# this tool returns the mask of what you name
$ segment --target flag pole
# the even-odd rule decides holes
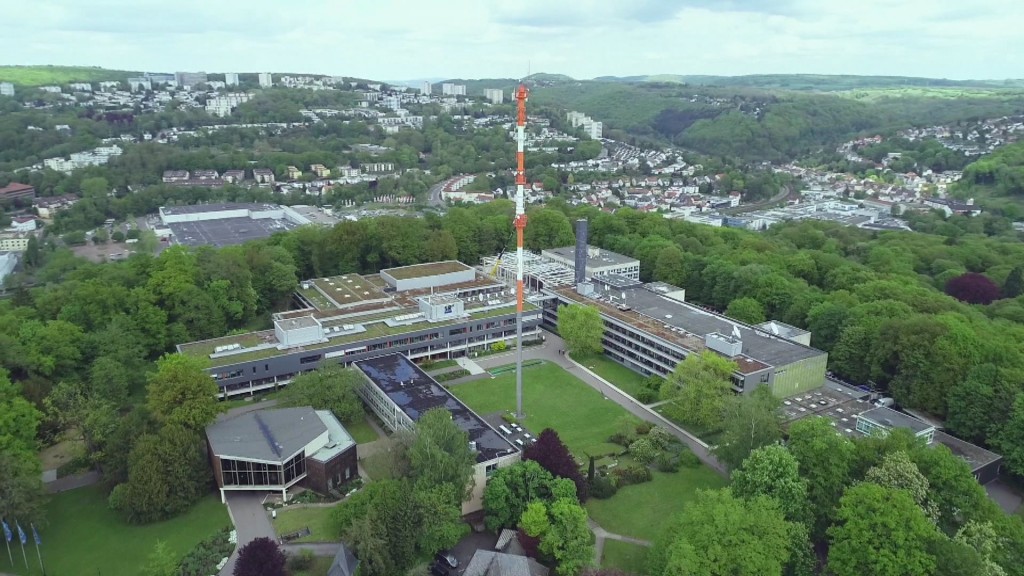
[[[21,540],[21,545],[26,566],[26,569],[29,569],[29,563],[28,565],[27,555],[25,551],[25,545],[24,540]]]
[[[10,547],[9,540],[5,538],[5,542],[6,544],[10,562],[12,568],[14,568],[14,563],[13,558]]]
[[[25,543],[27,538],[23,530],[20,526],[20,522],[16,521],[16,525],[18,533],[19,539],[23,553],[23,557],[26,565],[26,569],[29,569],[29,563],[28,565],[27,555],[25,551]]]
[[[13,536],[10,530],[10,526],[6,524],[6,519],[0,519],[0,525],[2,525],[4,539],[6,544],[10,562],[12,569],[15,567],[9,544]]]
[[[45,569],[41,556],[40,544],[40,540],[37,532],[34,526],[34,523],[30,523],[33,533],[37,550],[37,554],[40,566],[43,576],[47,575],[46,574]]]

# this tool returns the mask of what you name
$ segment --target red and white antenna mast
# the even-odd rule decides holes
[[[527,222],[527,217],[525,211],[525,189],[526,179],[524,150],[525,146],[526,104],[528,97],[528,91],[524,83],[520,83],[515,94],[517,105],[517,122],[516,126],[517,156],[515,210],[515,218],[514,222],[517,238],[517,282],[516,286],[517,296],[516,321],[517,332],[516,351],[516,393],[517,403],[516,418],[523,418],[522,352],[523,348],[522,329],[524,298],[524,250],[523,246],[524,232]]]

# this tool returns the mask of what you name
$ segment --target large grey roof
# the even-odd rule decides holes
[[[600,268],[613,265],[639,264],[640,260],[611,251],[588,245],[587,267],[594,268]],[[542,255],[546,252],[559,256],[573,262],[575,261],[575,246],[569,246],[554,248],[542,251]],[[592,253],[596,255],[591,256]]]
[[[311,406],[254,411],[217,422],[207,427],[206,433],[214,454],[219,457],[240,458],[273,462],[283,462],[328,430]]]
[[[904,428],[909,430],[916,434],[929,429],[934,429],[934,427],[918,419],[887,407],[881,406],[860,413],[858,417],[888,428]]]
[[[732,335],[734,326],[739,330],[742,342],[742,353],[756,360],[776,367],[780,367],[802,360],[826,354],[819,350],[801,345],[711,312],[655,293],[643,287],[636,287],[623,290],[614,289],[609,293],[615,297],[617,303],[622,302],[621,296],[625,295],[625,303],[635,311],[663,324],[676,327],[703,338],[707,334],[715,332],[728,336]]]
[[[527,558],[523,556],[516,556],[485,550],[478,550],[473,556],[462,576],[530,576],[530,568]]]

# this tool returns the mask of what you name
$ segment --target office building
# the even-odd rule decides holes
[[[16,182],[14,182],[6,186],[0,188],[0,204],[10,203],[16,200],[25,200],[30,201],[36,197],[36,191],[33,186]]]
[[[357,444],[330,410],[317,410],[307,407],[260,410],[221,420],[206,427],[206,435],[213,471],[223,502],[227,491],[279,491],[286,502],[289,490],[298,484],[325,495],[358,477]]]
[[[261,88],[268,88],[273,85],[272,74],[270,73],[258,73],[258,83]]]
[[[420,94],[428,96],[432,94],[432,84],[428,81],[424,81],[420,88]]]
[[[593,246],[585,246],[586,261],[585,276],[589,277],[610,274],[617,274],[635,280],[639,280],[640,264],[639,260]],[[568,267],[575,272],[575,247],[570,246],[550,249],[541,251],[541,257]]]
[[[329,364],[345,364],[396,351],[416,360],[455,358],[486,349],[497,343],[512,344],[516,338],[515,295],[503,284],[455,260],[395,268],[364,276],[356,274],[306,280],[294,294],[295,309],[273,315],[274,329],[177,345],[178,352],[203,357],[224,398],[285,386],[295,375]],[[524,304],[523,333],[527,340],[540,340],[540,309],[534,302]]]
[[[8,251],[0,251],[0,286],[3,286],[4,281],[8,275],[12,273],[18,262],[18,257],[16,253]]]
[[[464,96],[466,95],[466,85],[459,85],[452,83],[442,83],[442,95],[455,96],[461,95]]]
[[[503,91],[499,89],[484,89],[484,97],[488,100],[493,104],[503,104]]]
[[[397,352],[356,362],[352,364],[366,379],[366,384],[358,392],[367,405],[391,431],[414,430],[416,423],[423,414],[432,409],[442,409],[449,412],[454,423],[467,434],[470,447],[476,454],[471,495],[462,505],[462,513],[467,514],[481,510],[483,493],[489,476],[498,469],[512,465],[521,459],[520,450],[503,435],[405,356]]]
[[[251,99],[251,95],[247,93],[236,92],[217,96],[208,100],[205,107],[206,112],[214,116],[223,117],[229,116],[235,108]]]
[[[190,88],[197,85],[207,83],[207,74],[204,72],[176,72],[174,79],[178,87],[185,88]]]
[[[13,97],[15,94],[15,89],[13,83],[7,82],[0,82],[0,96],[9,96]]]
[[[32,237],[32,233],[18,232],[0,232],[0,252],[25,252],[28,246],[29,240]]]
[[[224,82],[226,86],[239,86],[239,77],[237,73],[225,73],[225,78]]]

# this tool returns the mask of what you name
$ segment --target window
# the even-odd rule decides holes
[[[760,376],[760,381],[761,383],[765,383],[769,382],[770,374],[766,372]]]
[[[497,471],[498,467],[497,463],[491,463],[493,464],[488,464],[485,468],[485,473],[487,477],[491,476]]]
[[[321,355],[318,354],[316,355],[307,356],[300,358],[300,364],[307,364],[316,362],[321,359]]]

